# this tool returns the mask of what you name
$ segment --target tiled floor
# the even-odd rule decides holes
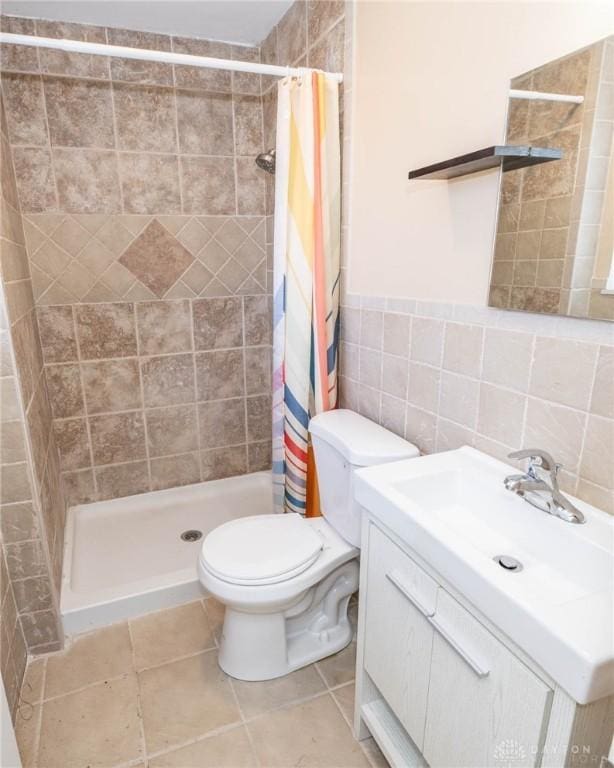
[[[65,651],[32,661],[29,665],[16,727],[25,768],[85,768],[91,766],[132,766],[140,768],[241,768],[245,766],[278,767],[378,768],[388,765],[372,740],[356,743],[349,728],[353,710],[355,642],[338,654],[278,680],[254,684],[229,679],[217,666],[217,645],[222,617],[222,607],[211,599],[174,608],[72,638]]]

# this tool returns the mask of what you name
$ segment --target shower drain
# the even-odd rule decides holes
[[[521,562],[515,558],[511,556],[507,555],[497,555],[492,559],[496,562],[504,569],[511,572],[519,572],[523,570],[523,566]]]
[[[194,529],[190,529],[183,532],[180,536],[181,540],[188,542],[194,542],[200,540],[202,537],[202,531]]]

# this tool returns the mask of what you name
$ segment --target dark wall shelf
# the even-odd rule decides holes
[[[481,171],[501,165],[504,172],[555,160],[561,159],[562,151],[558,149],[526,146],[502,145],[495,145],[428,166],[410,171],[408,175],[408,179],[445,180]]]

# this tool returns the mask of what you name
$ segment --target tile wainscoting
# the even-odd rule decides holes
[[[358,411],[413,442],[425,453],[452,449],[468,444],[505,461],[510,450],[534,446],[545,448],[565,466],[561,474],[562,489],[614,514],[614,328],[608,323],[541,316],[457,305],[354,295],[344,297],[341,318],[341,405]]]

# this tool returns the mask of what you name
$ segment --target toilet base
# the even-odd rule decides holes
[[[340,651],[352,641],[353,630],[348,618],[348,604],[351,596],[358,588],[359,573],[358,560],[354,559],[335,569],[327,577],[298,597],[291,606],[274,613],[247,613],[227,605],[218,659],[220,667],[231,677],[248,681],[260,681],[279,677]]]

